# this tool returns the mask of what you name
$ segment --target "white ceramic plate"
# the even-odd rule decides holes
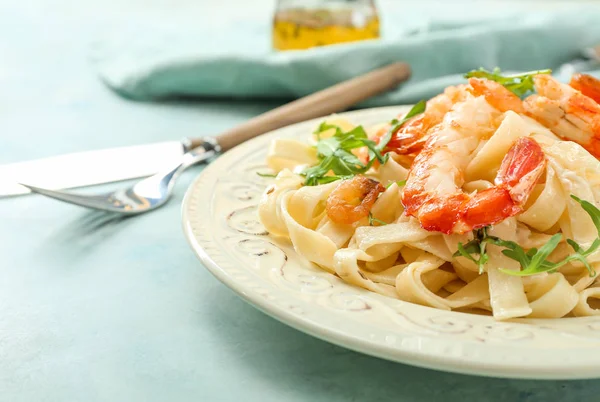
[[[269,143],[274,137],[288,137],[304,140],[322,118],[287,127],[259,137],[231,150],[207,167],[190,187],[183,205],[183,224],[188,241],[202,262],[216,277],[250,303],[275,318],[299,330],[344,347],[382,358],[419,366],[455,372],[489,376],[544,379],[600,377],[600,317],[572,318],[553,320],[517,320],[510,322],[496,322],[490,317],[444,311],[391,299],[345,283],[332,275],[316,268],[302,260],[288,243],[269,236],[257,219],[256,206],[269,180],[258,176],[255,171],[266,169],[264,161]],[[345,113],[346,117],[360,124],[370,125],[389,120],[401,110],[398,106]]]

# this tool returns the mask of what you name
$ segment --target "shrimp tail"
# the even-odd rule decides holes
[[[487,102],[492,106],[502,112],[510,110],[520,113],[524,113],[525,111],[521,99],[501,84],[491,80],[478,78],[470,78],[469,81],[470,87],[470,91],[473,95],[480,96],[484,96]]]
[[[392,137],[384,149],[384,153],[389,152],[393,152],[399,155],[405,155],[418,154],[424,147],[429,137],[429,133],[431,128],[441,123],[445,115],[452,109],[453,105],[464,100],[468,93],[466,85],[458,85],[460,86],[446,88],[444,92],[430,99],[427,103],[426,109],[424,113],[414,117],[408,121],[393,133]],[[375,135],[376,141],[379,141],[382,136],[390,129],[390,124]]]
[[[457,222],[461,220],[463,216],[464,205],[469,201],[469,197],[463,193],[457,193],[455,194],[448,194],[437,198],[433,198],[423,203],[418,212],[418,218],[423,229],[430,231],[435,231],[447,234],[452,233]],[[407,214],[409,210],[407,207]]]
[[[515,204],[508,189],[501,187],[493,187],[482,191],[473,196],[465,207],[465,212],[463,220],[463,231],[474,230],[487,226],[499,223],[509,217],[516,215],[523,210]]]
[[[421,114],[405,124],[402,128],[395,132],[386,147],[386,151],[390,152],[394,152],[402,155],[416,153],[420,152],[424,145],[427,139],[427,132],[431,125],[428,121],[426,114]]]
[[[503,160],[495,179],[495,186],[475,194],[464,208],[465,213],[461,227],[468,230],[478,229],[485,226],[496,224],[509,217],[514,216],[522,212],[523,208],[545,168],[546,164],[545,156],[539,144],[530,137],[521,137],[512,146]]]
[[[545,155],[539,144],[531,138],[527,137],[521,137],[512,146],[503,160],[495,179],[496,186],[502,187],[508,189],[511,198],[516,205],[523,206],[527,200],[544,169],[546,164]]]
[[[546,165],[546,160],[542,149],[536,141],[528,137],[520,137],[511,147],[502,162],[495,180],[495,186],[474,194],[466,194],[461,191],[433,196],[420,192],[419,188],[407,183],[403,195],[403,203],[407,214],[417,217],[424,229],[448,234],[453,233],[463,233],[483,227],[496,224],[510,217],[521,213],[528,198],[544,170]],[[417,158],[428,158],[425,150]],[[414,174],[424,174],[415,171]]]

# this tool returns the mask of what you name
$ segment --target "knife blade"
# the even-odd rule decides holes
[[[0,197],[17,195],[29,193],[29,190],[16,183],[20,182],[43,186],[50,189],[66,189],[132,179],[151,175],[159,171],[176,165],[181,159],[186,147],[181,141],[167,141],[163,142],[73,153],[4,165],[0,165]]]

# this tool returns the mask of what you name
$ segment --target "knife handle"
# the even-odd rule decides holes
[[[243,142],[269,131],[302,121],[327,115],[345,110],[357,103],[395,87],[400,83],[408,79],[411,73],[409,64],[398,62],[351,79],[291,102],[253,118],[217,136],[216,139],[222,150],[226,151]],[[204,140],[198,139],[190,139],[192,147],[200,146]]]

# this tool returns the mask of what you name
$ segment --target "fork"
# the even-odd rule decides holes
[[[89,208],[131,215],[143,213],[153,210],[165,204],[171,196],[175,182],[182,172],[190,166],[207,161],[216,156],[222,151],[226,151],[241,143],[266,132],[302,121],[342,111],[359,102],[393,88],[410,77],[410,68],[405,62],[392,64],[338,84],[284,105],[256,117],[216,137],[206,137],[190,140],[188,151],[177,165],[140,181],[132,186],[111,192],[93,195],[82,194],[73,192],[47,189],[22,183],[19,183],[33,192],[65,202]]]
[[[200,140],[202,144],[184,154],[178,164],[166,170],[144,179],[129,187],[110,192],[93,195],[80,194],[71,192],[47,189],[22,183],[19,183],[33,192],[65,202],[89,208],[130,215],[142,213],[155,209],[169,201],[175,182],[181,173],[189,167],[201,162],[206,161],[220,153],[220,147],[213,137],[205,137]]]

